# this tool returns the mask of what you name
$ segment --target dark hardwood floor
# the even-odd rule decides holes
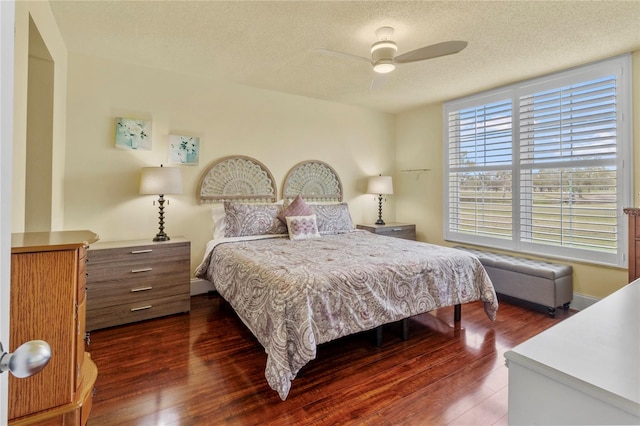
[[[89,350],[99,372],[89,425],[325,425],[348,424],[387,425],[506,425],[508,371],[504,364],[504,352],[569,316],[571,312],[559,310],[556,319],[549,318],[543,310],[535,310],[511,303],[502,302],[495,323],[487,319],[481,303],[463,305],[461,326],[454,326],[452,307],[414,317],[410,321],[410,339],[402,341],[400,324],[385,325],[383,346],[376,348],[374,333],[369,332],[351,336],[320,346],[316,359],[308,364],[294,381],[287,400],[282,402],[277,393],[269,388],[263,373],[267,354],[226,303],[217,296],[193,296],[190,313],[92,332]]]

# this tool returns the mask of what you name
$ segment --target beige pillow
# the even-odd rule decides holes
[[[289,236],[290,240],[303,240],[322,237],[318,231],[316,220],[316,215],[310,215],[308,216],[287,216],[286,219]]]

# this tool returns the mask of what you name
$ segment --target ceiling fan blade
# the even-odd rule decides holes
[[[457,53],[464,49],[469,44],[465,41],[448,41],[420,48],[397,56],[394,58],[394,62],[399,63],[407,63],[419,61]]]
[[[329,56],[341,58],[352,59],[364,61],[370,64],[372,63],[370,58],[366,58],[361,56],[353,55],[348,53],[337,51],[322,48],[318,48],[313,50],[314,52]]]

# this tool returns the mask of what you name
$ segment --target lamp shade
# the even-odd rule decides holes
[[[183,191],[182,178],[180,169],[173,167],[145,167],[141,169],[140,185],[139,194],[153,194],[157,195],[174,194],[181,194]]]
[[[393,194],[393,185],[391,176],[374,176],[369,178],[368,183],[367,193],[374,194]]]

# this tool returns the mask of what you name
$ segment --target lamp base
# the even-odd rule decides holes
[[[164,234],[157,234],[153,239],[154,242],[165,241],[169,241],[170,239],[170,237],[168,235]]]
[[[154,242],[165,241],[170,240],[169,236],[164,232],[164,195],[160,194],[158,199],[159,207],[159,231],[153,239]]]
[[[374,223],[377,225],[385,225],[385,223],[382,218],[382,205],[383,195],[379,193],[378,200],[379,205],[378,210],[378,220]]]

